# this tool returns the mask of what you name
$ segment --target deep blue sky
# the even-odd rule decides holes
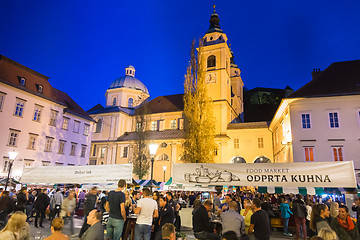
[[[209,26],[209,19],[212,12],[212,4],[216,3],[216,9],[220,19],[220,26],[227,35],[237,63],[241,70],[244,83],[246,88],[262,87],[285,88],[287,84],[296,90],[311,79],[311,72],[314,67],[324,69],[333,62],[360,59],[360,0],[341,1],[335,0],[270,1],[266,0],[256,1],[203,1],[197,0],[167,1],[124,1],[118,0],[92,1],[6,0],[1,0],[0,5],[0,53],[32,69],[50,77],[50,83],[55,87],[66,92],[86,110],[98,103],[104,104],[106,90],[114,79],[124,75],[124,68],[131,63],[136,69],[136,77],[148,87],[151,97],[182,93],[184,74],[188,63],[191,41],[204,35]]]

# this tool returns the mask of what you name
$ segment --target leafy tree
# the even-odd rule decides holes
[[[139,179],[141,179],[147,174],[150,167],[150,162],[147,160],[149,159],[148,154],[147,141],[148,137],[148,133],[146,130],[149,123],[147,105],[144,101],[143,105],[136,109],[135,119],[135,123],[136,129],[135,128],[136,137],[135,142],[133,145],[133,173],[138,176]]]
[[[214,137],[215,126],[213,112],[212,113],[213,105],[211,98],[208,96],[205,81],[205,71],[202,70],[204,65],[201,58],[201,54],[195,54],[195,41],[193,41],[191,49],[191,60],[185,76],[184,91],[184,110],[185,122],[184,126],[185,134],[185,139],[183,146],[184,154],[183,159],[185,162],[196,163],[210,163],[214,162],[214,152],[215,148]],[[202,47],[200,43],[199,52],[201,52]]]

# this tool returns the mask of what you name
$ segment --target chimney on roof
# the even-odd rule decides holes
[[[313,68],[312,75],[312,80],[316,79],[322,72],[321,70],[320,72],[320,68],[315,68],[314,70]]]

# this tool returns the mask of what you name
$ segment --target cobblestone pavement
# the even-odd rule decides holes
[[[51,235],[50,226],[48,220],[46,219],[43,224],[44,228],[35,228],[33,222],[30,223],[32,239],[39,240],[46,238],[47,236]],[[79,239],[77,238],[78,234],[83,223],[83,219],[75,218],[74,220],[75,230],[75,234],[71,236],[70,230],[70,226],[69,225],[65,225],[63,231],[63,233],[69,236],[71,240]],[[282,232],[280,231],[273,230],[272,233],[271,240],[286,239],[294,239],[291,237],[287,237],[283,236]],[[187,235],[187,240],[192,240],[196,239],[193,235],[193,233],[191,228],[183,227],[181,231]]]

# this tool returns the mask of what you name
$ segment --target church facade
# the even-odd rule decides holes
[[[148,143],[155,143],[159,145],[155,158],[154,167],[154,179],[158,181],[168,180],[171,176],[172,163],[182,163],[182,145],[184,138],[183,94],[160,96],[150,101],[150,95],[145,85],[135,77],[135,69],[132,65],[125,68],[125,76],[119,78],[112,82],[106,93],[106,105],[102,106],[98,104],[88,111],[91,117],[96,121],[91,146],[89,164],[94,165],[131,163],[133,159],[134,146],[137,138],[136,130],[138,126],[137,110],[141,106],[146,105],[146,138]],[[273,161],[272,135],[267,122],[243,122],[244,103],[243,98],[243,88],[244,84],[241,78],[241,69],[235,64],[233,54],[227,42],[228,38],[220,27],[218,14],[214,11],[209,21],[211,25],[202,39],[203,44],[198,53],[201,57],[203,66],[206,72],[205,79],[208,94],[213,102],[213,111],[215,119],[215,163],[239,163],[266,162]]]

